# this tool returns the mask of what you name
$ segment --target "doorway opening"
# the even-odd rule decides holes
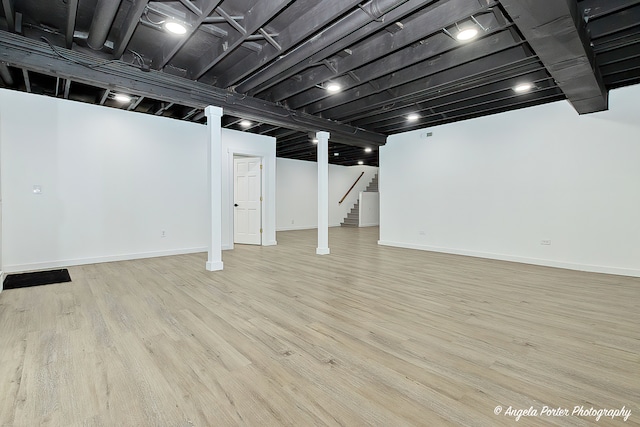
[[[234,155],[233,159],[234,169],[233,178],[234,188],[233,192],[234,196],[234,243],[241,244],[262,245],[262,158]]]

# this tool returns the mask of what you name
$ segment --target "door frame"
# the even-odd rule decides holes
[[[233,156],[237,155],[253,157],[261,157],[263,166],[262,173],[262,193],[263,197],[262,212],[262,225],[263,229],[262,246],[268,246],[277,245],[276,236],[276,142],[275,138],[222,128],[222,135],[222,250],[230,250],[234,249],[233,240]]]
[[[235,162],[236,158],[258,158],[260,162],[260,173],[259,171],[260,179],[260,230],[263,230],[264,218],[263,212],[264,208],[262,200],[265,188],[263,183],[264,179],[264,158],[261,156],[240,154],[238,153],[234,153],[231,160],[233,165],[232,170],[231,189],[232,203],[235,203],[235,191],[236,173]],[[231,217],[231,229],[232,233],[231,235],[232,239],[231,243],[235,246],[235,208]],[[263,246],[264,237],[262,231],[260,233],[260,246]]]

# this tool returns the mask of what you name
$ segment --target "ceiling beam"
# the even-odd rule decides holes
[[[120,30],[114,44],[113,58],[120,59],[124,53],[138,25],[140,19],[145,10],[149,0],[134,0],[122,24],[120,24]]]
[[[203,23],[207,20],[216,7],[220,4],[222,0],[206,0],[202,6],[202,12],[190,25],[187,29],[187,33],[180,37],[168,37],[166,41],[161,48],[158,49],[156,54],[152,60],[152,68],[159,70],[166,66],[171,60],[182,48]]]
[[[355,146],[384,145],[387,138],[383,135],[298,111],[288,109],[274,103],[235,93],[208,85],[154,71],[145,72],[129,64],[118,61],[107,62],[80,52],[59,48],[53,51],[51,46],[42,42],[6,32],[0,31],[0,60],[12,66],[71,80],[81,83],[167,102],[172,102],[194,108],[203,108],[209,105],[221,106],[226,113],[259,122],[306,132],[315,131],[326,131],[331,133],[331,139]]]
[[[595,62],[593,51],[582,19],[579,13],[576,0],[499,0],[504,8],[533,50],[540,59],[574,108],[580,114],[606,110],[608,106],[608,94]]]
[[[278,41],[283,51],[287,51],[303,41],[324,26],[338,18],[352,8],[358,5],[361,0],[326,0],[322,1],[308,0],[308,7],[299,9],[307,11],[300,16],[296,16],[288,27],[279,32]],[[226,71],[224,75],[218,77],[217,85],[221,87],[228,87],[240,81],[245,77],[282,52],[267,43],[261,51],[247,55]],[[308,25],[312,21],[315,25]]]

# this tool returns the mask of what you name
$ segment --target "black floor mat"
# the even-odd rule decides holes
[[[59,270],[55,270],[16,274],[9,274],[5,279],[3,285],[3,290],[35,286],[66,282],[70,282],[71,280],[69,273],[67,269],[61,269]]]

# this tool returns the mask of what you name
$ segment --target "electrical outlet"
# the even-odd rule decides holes
[[[291,224],[294,224],[294,219],[292,219],[291,222]]]
[[[549,239],[543,239],[545,240],[541,240],[540,244],[543,245],[551,245],[551,240]]]
[[[419,235],[422,236],[426,236],[426,232],[424,231],[419,231]]]
[[[166,232],[167,231],[163,230],[162,229],[160,237],[163,238],[167,237],[166,236]]]

